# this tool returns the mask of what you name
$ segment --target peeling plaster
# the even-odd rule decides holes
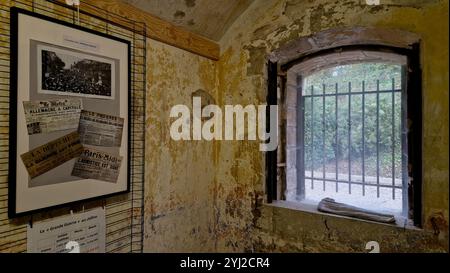
[[[215,91],[216,70],[214,62],[184,51],[153,40],[148,40],[147,49],[147,80],[148,84],[147,93],[146,169],[145,184],[145,229],[144,252],[198,252],[213,251],[215,247],[214,232],[215,228],[214,197],[215,182],[214,178],[215,168],[213,143],[204,141],[179,142],[171,140],[169,132],[171,121],[169,115],[171,107],[177,104],[192,105],[191,94],[198,90],[202,90],[215,98]]]
[[[291,40],[329,29],[361,26],[397,29],[417,33],[422,41],[422,55],[424,91],[424,212],[424,230],[388,226],[341,218],[263,205],[259,201],[264,191],[264,155],[247,143],[221,143],[216,179],[217,187],[217,214],[216,251],[301,252],[364,252],[366,241],[375,240],[381,242],[381,252],[448,252],[448,149],[440,149],[448,146],[448,61],[448,1],[405,1],[396,5],[392,3],[378,6],[368,6],[358,0],[335,1],[315,0],[280,1],[257,1],[233,24],[221,40],[222,56],[218,63],[218,94],[220,102],[245,104],[249,102],[264,102],[266,92],[265,60],[269,53],[280,47],[288,45]]]

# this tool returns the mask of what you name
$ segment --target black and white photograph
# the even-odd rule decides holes
[[[106,99],[114,99],[114,83],[112,75],[114,75],[114,61],[89,54],[81,53],[81,52],[63,48],[39,45],[37,48],[38,52],[38,59],[37,63],[38,67],[38,93],[75,96]]]

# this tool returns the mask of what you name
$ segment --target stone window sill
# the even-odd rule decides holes
[[[276,209],[287,209],[294,210],[305,213],[312,214],[320,215],[328,217],[333,217],[343,219],[348,219],[349,222],[356,221],[360,221],[372,224],[378,225],[382,225],[391,227],[396,228],[414,230],[418,231],[423,230],[415,226],[408,220],[402,216],[395,216],[396,220],[396,224],[391,224],[383,223],[361,219],[357,218],[326,213],[318,211],[317,204],[310,202],[303,201],[299,202],[286,201],[280,200],[275,200],[271,203],[265,203],[264,206],[270,207]]]

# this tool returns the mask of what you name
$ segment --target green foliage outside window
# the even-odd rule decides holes
[[[364,136],[365,168],[366,175],[376,175],[376,154],[378,149],[380,164],[380,175],[386,177],[392,177],[392,161],[395,165],[395,177],[400,178],[401,174],[401,92],[394,92],[394,108],[392,104],[392,92],[379,93],[379,137],[377,146],[377,94],[369,91],[377,91],[377,81],[379,82],[379,90],[401,90],[401,66],[397,65],[381,63],[360,63],[335,67],[317,72],[305,78],[303,84],[304,105],[305,169],[321,171],[326,164],[327,172],[334,172],[336,159],[338,163],[339,173],[348,173],[348,162],[350,157],[353,174],[361,174],[362,167],[363,143],[362,137]],[[364,133],[362,126],[363,95],[359,94],[348,95],[310,97],[311,93],[316,95],[321,94],[357,92],[363,92],[363,81],[366,93],[364,97],[365,124]],[[350,128],[351,146],[348,140],[349,128]],[[350,106],[350,123],[349,120],[349,97],[351,97]],[[392,158],[392,149],[394,149],[394,162]],[[336,97],[338,107],[336,112]]]

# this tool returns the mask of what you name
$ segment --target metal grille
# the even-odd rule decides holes
[[[0,1],[0,163],[0,252],[26,252],[26,223],[38,219],[44,219],[68,213],[72,210],[82,210],[100,206],[104,206],[106,210],[106,252],[142,252],[143,247],[144,195],[145,138],[146,72],[146,23],[137,22],[86,3],[82,3],[79,15],[75,8],[67,6],[59,1],[31,0]],[[129,156],[131,161],[130,173],[131,189],[130,193],[98,201],[89,202],[81,206],[67,208],[34,215],[30,217],[9,220],[7,215],[8,191],[8,149],[9,127],[9,65],[10,17],[9,10],[14,6],[78,25],[127,40],[131,41],[131,112],[130,123],[131,131],[130,148],[131,152]]]
[[[366,196],[368,190],[376,189],[376,197],[380,199],[380,189],[389,189],[393,200],[397,199],[400,191],[402,202],[403,213],[407,203],[406,154],[404,153],[406,136],[404,126],[405,110],[404,83],[397,83],[392,79],[390,88],[381,90],[379,80],[376,81],[376,87],[372,90],[367,90],[366,82],[362,81],[356,89],[351,82],[342,86],[335,85],[309,86],[301,92],[299,118],[302,150],[303,166],[298,167],[301,177],[298,188],[304,191],[319,186],[325,192],[329,186],[337,193],[344,190],[353,195],[360,193],[352,193],[352,189],[356,186],[361,190],[362,196]],[[368,168],[369,158],[372,159],[372,166]],[[305,192],[300,192],[299,196],[305,196]],[[368,110],[369,100],[372,108]],[[383,173],[381,170],[383,160]]]

